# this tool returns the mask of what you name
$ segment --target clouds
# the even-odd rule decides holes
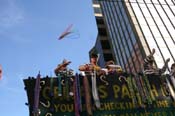
[[[14,0],[0,0],[0,27],[3,28],[9,28],[18,24],[24,20],[24,14],[22,9],[18,6],[16,1]]]
[[[25,38],[24,39],[24,35],[21,30],[25,30],[22,28],[21,28],[25,23],[26,19],[24,11],[23,4],[17,2],[17,0],[0,0],[0,42],[2,45],[4,41],[9,42],[9,40],[18,43],[27,43],[30,41]]]

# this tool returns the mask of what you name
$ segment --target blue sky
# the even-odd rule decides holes
[[[0,63],[3,69],[3,76],[0,82],[0,111],[2,116],[27,116],[29,115],[27,106],[25,106],[25,102],[27,102],[27,97],[24,88],[23,80],[29,76],[36,76],[39,70],[42,76],[50,75],[54,76],[54,68],[65,58],[73,62],[68,67],[73,69],[77,72],[78,66],[87,62],[89,62],[88,55],[89,50],[94,46],[97,33],[95,18],[93,14],[92,1],[90,0],[0,0]],[[59,36],[70,24],[73,24],[72,30],[74,33],[80,36],[76,38],[66,38],[60,41],[57,39]]]

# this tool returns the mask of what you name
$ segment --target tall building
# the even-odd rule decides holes
[[[99,66],[103,67],[105,66],[105,62],[106,62],[110,60],[114,60],[110,45],[109,40],[109,36],[107,32],[107,28],[105,23],[104,20],[100,6],[101,5],[97,2],[99,1],[93,1],[94,14],[95,16],[98,32],[96,41],[94,47],[89,51],[89,55],[90,54],[95,51],[96,52],[100,54],[100,56],[98,62]]]
[[[108,32],[112,50],[117,64],[121,65],[126,71],[131,72],[135,72],[142,71],[143,67],[143,59],[148,55],[149,55],[152,49],[155,48],[156,52],[154,55],[157,67],[161,68],[164,64],[166,59],[170,58],[169,66],[175,62],[175,47],[175,0],[98,0],[106,26]]]

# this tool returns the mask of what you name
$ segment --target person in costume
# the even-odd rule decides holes
[[[153,56],[155,52],[155,49],[153,49],[150,55],[147,56],[144,60],[144,73],[147,74],[162,75],[166,70],[168,66],[168,62],[170,61],[170,58],[166,59],[164,66],[162,68],[158,68],[154,65],[155,61],[154,56]]]
[[[81,65],[79,66],[79,70],[80,70],[83,76],[83,84],[85,93],[85,97],[86,107],[88,115],[92,115],[92,109],[91,96],[90,91],[91,93],[92,91],[92,96],[94,103],[96,107],[96,108],[100,108],[100,100],[98,95],[97,86],[96,80],[97,76],[101,75],[101,67],[97,64],[99,56],[95,53],[92,53],[90,56],[90,62],[89,64]],[[89,80],[91,80],[91,86],[90,88]],[[91,91],[90,90],[91,87]]]
[[[169,75],[171,82],[171,83],[175,91],[175,64],[174,62],[171,66],[170,75],[169,73],[170,77]]]
[[[58,65],[54,71],[56,76],[57,75],[58,75],[59,72],[62,72],[67,70],[67,66],[71,63],[71,61],[67,61],[65,58],[60,65],[59,63]]]
[[[105,74],[106,72],[103,70],[102,69],[98,64],[98,55],[96,53],[92,53],[90,56],[90,63],[89,64],[81,65],[79,66],[79,70],[82,71],[83,71],[87,74],[93,71],[97,71],[96,72],[98,76]]]
[[[123,72],[122,68],[121,67],[121,66],[115,64],[113,60],[109,60],[111,61],[107,61],[105,65],[105,67],[110,75],[110,73],[113,73],[115,72],[119,74]]]
[[[55,75],[59,77],[59,83],[60,86],[59,87],[61,92],[61,87],[60,83],[61,84],[67,87],[68,92],[69,90],[69,95],[73,96],[73,91],[72,93],[73,89],[72,91],[73,87],[72,89],[73,83],[74,80],[72,74],[73,76],[73,70],[72,69],[68,69],[67,65],[68,66],[71,62],[72,61],[69,61],[65,59],[61,62],[63,63],[57,64],[59,65],[55,68],[54,73],[55,71]],[[60,96],[63,94],[59,93],[59,97]],[[70,78],[67,78],[68,77]],[[65,79],[62,79],[63,78]]]
[[[98,55],[93,53],[92,53],[90,57],[90,63],[89,64],[81,65],[79,66],[79,70],[82,71],[87,71],[98,70],[99,71],[101,69],[97,64]]]
[[[163,75],[168,67],[168,63],[170,60],[170,58],[166,59],[164,64],[162,68],[159,68],[155,66],[155,58],[154,60],[155,49],[152,49],[151,53],[144,59],[144,74],[149,78],[150,76],[149,75],[161,76],[160,81],[160,87],[162,87],[165,93],[165,95],[170,95],[169,92],[170,94],[170,89],[169,89],[170,87],[169,84],[170,86],[168,78],[164,78],[164,77]],[[148,81],[146,85],[149,86],[149,79]],[[146,77],[145,79],[147,79]]]
[[[171,75],[172,77],[173,75],[175,79],[175,64],[174,62],[171,66],[170,76]]]

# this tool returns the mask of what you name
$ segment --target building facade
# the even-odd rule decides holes
[[[113,54],[112,53],[111,46],[109,42],[109,36],[107,30],[106,24],[105,24],[100,5],[98,2],[99,1],[93,1],[94,14],[95,16],[98,32],[96,41],[94,46],[89,52],[90,55],[93,52],[95,52],[101,55],[99,57],[98,64],[99,66],[104,67],[106,62],[110,60],[114,60]]]
[[[103,17],[106,24],[107,30],[109,34],[109,38],[116,63],[121,65],[127,72],[137,72],[142,71],[143,67],[143,60],[146,56],[150,54],[150,53],[153,48],[157,51],[154,55],[157,67],[161,68],[164,64],[166,59],[170,58],[169,66],[175,62],[175,47],[175,1],[171,0],[97,0],[101,8]]]

